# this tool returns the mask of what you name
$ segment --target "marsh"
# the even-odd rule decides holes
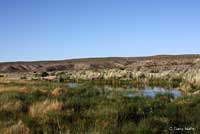
[[[152,86],[147,85],[139,86],[132,85],[126,83],[122,84],[116,84],[114,85],[91,82],[74,82],[72,83],[40,81],[42,80],[32,81],[21,80],[17,81],[1,81],[0,86],[0,101],[1,105],[0,112],[0,131],[5,132],[11,132],[24,130],[28,133],[107,133],[171,133],[169,132],[178,133],[176,130],[169,130],[170,126],[182,127],[189,126],[196,129],[192,132],[198,132],[200,122],[199,115],[200,114],[199,95],[189,96],[185,94],[180,90],[175,88],[166,88],[171,86],[160,87],[156,85]]]

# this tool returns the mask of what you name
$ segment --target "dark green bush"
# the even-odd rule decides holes
[[[42,72],[41,75],[41,77],[45,77],[50,75],[46,72]]]

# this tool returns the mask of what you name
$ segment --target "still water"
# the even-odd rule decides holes
[[[148,87],[148,86],[138,88],[133,86],[134,85],[123,85],[120,87],[121,86],[116,87],[111,85],[95,85],[94,83],[93,87],[96,88],[100,89],[98,90],[109,91],[107,92],[112,91],[116,91],[123,92],[123,96],[129,97],[142,96],[150,97],[154,97],[159,94],[162,95],[166,94],[171,95],[175,98],[177,98],[181,96],[182,96],[182,92],[178,89],[166,89],[162,87],[158,87],[156,86],[152,87]],[[77,83],[67,83],[67,86],[71,88],[74,88],[79,87],[83,84]]]

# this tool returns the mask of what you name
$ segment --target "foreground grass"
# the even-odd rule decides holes
[[[172,95],[158,95],[154,98],[144,97],[134,97],[130,98],[122,96],[118,91],[107,91],[95,88],[90,85],[83,85],[79,87],[71,89],[66,87],[64,84],[59,83],[41,82],[19,82],[1,83],[0,86],[9,90],[0,89],[0,132],[7,133],[18,133],[22,134],[37,133],[95,133],[129,133],[131,134],[136,133],[140,134],[159,133],[199,133],[200,123],[200,95],[182,97],[175,100]],[[193,131],[173,131],[168,129],[172,127],[180,128],[191,127],[196,129]],[[25,90],[21,90],[22,87]]]

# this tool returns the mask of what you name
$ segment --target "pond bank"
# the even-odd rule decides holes
[[[58,78],[64,80],[62,81],[70,80],[78,82],[81,81],[91,81],[95,83],[106,83],[115,84],[132,83],[136,84],[155,85],[163,85],[161,86],[169,85],[172,87],[177,87],[181,89],[182,91],[186,92],[190,92],[196,91],[200,89],[200,70],[192,70],[185,72],[180,72],[178,73],[174,71],[167,71],[160,73],[151,73],[138,71],[120,70],[115,69],[112,69],[108,70],[104,70],[92,71],[94,70],[68,72],[68,71],[62,73],[64,74],[61,75],[57,75]]]

